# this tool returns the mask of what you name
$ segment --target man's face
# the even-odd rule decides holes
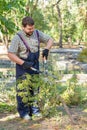
[[[34,30],[34,25],[28,25],[25,27],[23,27],[24,32],[28,35],[30,36],[30,34],[31,36]]]

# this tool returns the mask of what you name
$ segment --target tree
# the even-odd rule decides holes
[[[5,0],[1,0],[0,9],[0,25],[1,31],[0,29],[1,39],[4,45],[5,44],[7,48],[9,44],[9,40],[10,41],[12,36],[15,32],[21,28],[21,21],[24,16],[32,16],[35,21],[36,28],[43,30],[41,31],[48,29],[48,25],[47,27],[45,20],[44,22],[44,17],[41,11],[41,9],[39,9],[37,5],[38,5],[38,0],[35,1],[31,0],[18,0],[20,1],[16,0],[15,1],[13,0],[8,0],[10,1]]]
[[[23,4],[22,0],[19,1],[15,0],[16,1],[11,0],[7,1],[5,0],[1,0],[0,9],[0,26],[1,30],[0,30],[2,37],[1,36],[3,44],[7,45],[6,46],[7,48],[9,43],[10,37],[18,28],[17,25],[17,21],[16,20],[18,19],[15,19],[15,15],[18,15],[16,14],[18,10],[19,11],[21,15],[21,11],[23,11],[23,7],[24,3]]]
[[[59,36],[60,34],[59,41],[59,47],[62,48],[62,20],[61,13],[60,9],[59,4],[61,1],[62,0],[58,0],[55,4],[52,5],[55,6],[56,6],[58,15],[58,18],[59,22],[58,20],[59,30]]]

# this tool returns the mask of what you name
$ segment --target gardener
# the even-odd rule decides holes
[[[17,80],[21,77],[26,73],[31,74],[36,74],[38,73],[31,69],[31,67],[33,67],[39,70],[39,44],[42,43],[46,43],[46,46],[42,53],[42,57],[43,59],[48,57],[49,50],[51,47],[53,43],[53,39],[49,36],[38,30],[35,30],[34,25],[34,20],[30,17],[26,16],[28,17],[24,17],[22,21],[22,30],[19,31],[14,37],[11,42],[11,44],[8,50],[8,56],[12,61],[16,63],[16,80]],[[40,115],[39,108],[34,106],[30,106],[30,107],[26,104],[23,103],[22,99],[18,94],[18,89],[17,92],[17,107],[20,117],[27,120],[31,119],[32,114],[39,115]]]

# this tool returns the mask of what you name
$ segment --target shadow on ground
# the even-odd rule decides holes
[[[72,125],[69,118],[67,114],[65,114],[65,112],[62,114],[61,115],[59,111],[59,115],[54,118],[53,117],[49,118],[44,118],[31,120],[29,121],[25,121],[19,118],[18,114],[6,113],[0,113],[0,130],[87,130],[87,111],[86,107],[87,109],[86,105],[84,108],[81,108],[77,106],[74,106],[70,108],[70,111],[72,115],[76,122],[76,125]]]

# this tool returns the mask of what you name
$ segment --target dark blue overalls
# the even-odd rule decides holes
[[[22,98],[18,95],[18,91],[21,91],[19,90],[18,89],[17,87],[17,109],[20,115],[20,117],[22,117],[26,115],[26,114],[30,114],[28,115],[32,116],[32,114],[37,114],[39,112],[39,108],[35,106],[30,106],[26,104],[26,106],[24,102],[23,104]],[[39,70],[39,38],[38,41],[38,52],[34,53],[32,53],[29,49],[29,54],[27,58],[28,59],[22,59],[25,61],[30,61],[34,63],[32,67],[34,67],[34,68]],[[38,73],[30,69],[23,69],[23,67],[21,65],[17,64],[16,65],[16,80],[17,80],[22,76],[27,73],[32,75],[33,74],[38,74]],[[31,93],[32,95],[32,97],[34,93],[32,89]],[[38,38],[38,34],[36,31],[37,35],[37,39]],[[22,38],[21,40],[24,42]],[[19,36],[21,39],[20,35]]]

